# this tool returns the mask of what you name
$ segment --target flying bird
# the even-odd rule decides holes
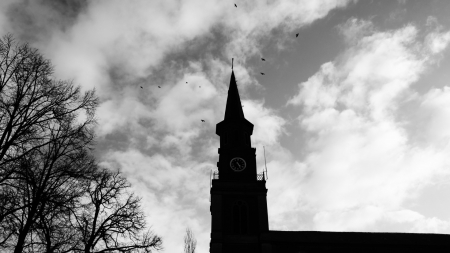
[[[141,89],[144,89],[142,88],[144,87],[140,86]]]
[[[297,38],[299,35],[299,33],[297,33],[296,36]]]
[[[161,88],[161,86],[158,86],[158,88]]]
[[[263,58],[260,59],[263,61],[265,61],[265,59]]]
[[[188,83],[187,81],[186,83]]]
[[[198,87],[201,88],[201,86]]]
[[[238,5],[234,4],[236,8],[238,7],[236,6]]]
[[[201,121],[204,122],[206,121],[202,119]]]
[[[261,72],[261,75],[265,75],[266,74]]]

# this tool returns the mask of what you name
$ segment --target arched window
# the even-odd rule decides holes
[[[233,233],[236,234],[240,234],[240,210],[238,205],[236,203],[233,207]]]
[[[240,207],[241,223],[241,234],[247,234],[247,224],[248,220],[247,213],[247,206],[244,204],[243,203]]]
[[[233,206],[233,233],[236,234],[247,234],[248,232],[248,208],[245,202],[241,201],[237,201]]]

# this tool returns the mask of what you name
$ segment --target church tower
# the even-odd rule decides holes
[[[256,148],[251,148],[251,137],[254,125],[245,119],[233,70],[232,70],[229,88],[224,120],[216,125],[216,133],[220,138],[218,169],[213,175],[211,192],[211,204],[210,209],[212,218],[211,223],[211,232],[210,253],[218,253],[261,252],[260,233],[268,231],[267,192],[265,184],[266,177],[264,173],[257,174],[256,161]]]

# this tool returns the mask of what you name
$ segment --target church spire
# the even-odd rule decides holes
[[[226,108],[225,113],[225,118],[223,119],[241,118],[245,118],[243,112],[239,94],[233,69],[233,67],[232,66],[232,71],[228,93]]]

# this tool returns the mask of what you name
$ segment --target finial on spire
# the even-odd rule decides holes
[[[234,73],[232,69],[231,75],[229,88],[225,113],[225,119],[236,118],[244,118],[244,116],[240,99],[238,90]],[[233,68],[234,59],[233,57],[232,60],[232,68]]]
[[[233,64],[234,58],[232,58],[232,71],[233,69]]]

